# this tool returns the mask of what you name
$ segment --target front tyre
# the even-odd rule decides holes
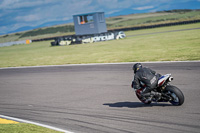
[[[176,88],[178,87],[172,86],[167,86],[166,89],[167,92],[168,90],[168,93],[172,99],[169,101],[172,105],[179,106],[183,104],[184,102],[184,96],[180,89]]]

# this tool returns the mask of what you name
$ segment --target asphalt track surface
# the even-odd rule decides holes
[[[175,80],[171,83],[181,89],[185,96],[185,103],[181,106],[173,106],[169,103],[154,103],[150,105],[145,105],[137,99],[130,85],[133,75],[131,63],[123,64],[84,65],[70,66],[39,67],[37,68],[22,68],[0,69],[0,114],[23,119],[40,123],[56,127],[77,133],[151,133],[164,133],[168,132],[179,133],[187,132],[194,133],[199,133],[200,129],[200,89],[199,85],[200,73],[200,62],[174,62],[170,63],[144,63],[143,65],[151,68],[162,74],[171,73]]]

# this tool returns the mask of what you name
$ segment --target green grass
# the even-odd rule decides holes
[[[62,133],[57,131],[56,131],[42,127],[37,126],[35,125],[23,123],[18,123],[20,124],[0,124],[0,132],[3,133]]]
[[[130,37],[120,40],[115,40],[102,42],[83,44],[78,45],[62,46],[50,47],[50,41],[33,43],[25,45],[19,45],[8,47],[0,47],[0,67],[30,66],[49,65],[75,64],[88,63],[99,63],[122,62],[132,62],[155,61],[175,61],[196,60],[200,60],[200,29],[196,30],[192,30],[166,33],[154,34],[138,36]],[[189,24],[191,25],[186,25],[160,28],[144,30],[132,31],[126,32],[127,35],[132,35],[148,33],[165,31],[181,29],[194,28],[200,27],[200,24]]]
[[[189,24],[185,25],[173,26],[165,27],[157,28],[147,29],[139,30],[132,32],[134,31],[130,31],[126,32],[127,37],[129,35],[133,35],[144,34],[151,33],[162,32],[176,30],[189,29],[196,28],[200,28],[200,23],[195,23],[197,24]]]

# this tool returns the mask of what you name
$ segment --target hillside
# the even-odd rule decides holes
[[[141,26],[152,25],[164,23],[178,22],[182,21],[195,20],[200,20],[200,10],[173,10],[169,11],[165,11],[152,13],[134,14],[106,18],[107,28],[108,30],[115,29]],[[31,39],[37,39],[51,37],[58,36],[62,36],[71,34],[75,34],[74,31],[74,25],[72,24],[65,24],[63,25],[59,25],[50,27],[46,27],[33,30],[29,31],[16,33],[5,35],[0,36],[0,43],[5,42],[22,40]]]

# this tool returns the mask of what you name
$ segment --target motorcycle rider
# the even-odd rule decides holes
[[[145,84],[146,86],[141,93],[141,95],[143,98],[143,100],[150,101],[154,95],[157,95],[153,92],[151,92],[153,88],[154,89],[157,86],[158,80],[161,75],[159,74],[155,74],[157,73],[149,68],[144,67],[143,68],[141,63],[137,63],[133,65],[133,69],[135,76],[134,74],[134,78],[131,85],[135,90],[136,91],[137,89],[141,89],[141,82]]]

